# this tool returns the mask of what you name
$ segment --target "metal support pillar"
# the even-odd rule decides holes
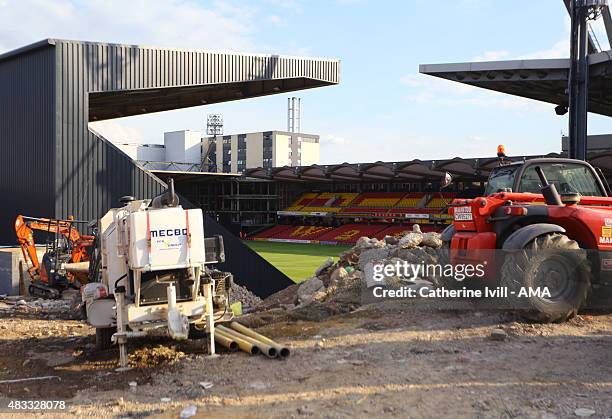
[[[588,88],[588,41],[587,18],[588,8],[582,6],[582,0],[572,0],[571,9],[571,33],[570,56],[569,95],[569,157],[575,159],[586,160],[587,112]]]
[[[588,59],[589,49],[589,37],[588,23],[589,19],[596,19],[602,10],[607,8],[607,0],[571,0],[570,70],[569,79],[569,158],[581,160],[586,160],[587,156],[588,95],[589,67]]]

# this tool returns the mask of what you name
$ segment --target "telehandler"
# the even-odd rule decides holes
[[[562,321],[576,314],[585,303],[590,293],[597,294],[612,282],[612,200],[606,180],[589,163],[580,160],[559,158],[539,158],[518,162],[502,163],[490,173],[484,196],[468,199],[455,199],[448,210],[453,217],[453,224],[442,233],[443,242],[449,251],[452,264],[481,263],[486,260],[487,276],[484,282],[495,280],[508,290],[508,297],[527,317],[541,321]],[[548,292],[544,296],[532,291],[545,287]]]

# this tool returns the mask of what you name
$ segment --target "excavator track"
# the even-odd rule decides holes
[[[42,283],[38,282],[34,282],[28,286],[29,295],[41,298],[50,299],[57,299],[61,298],[61,292],[58,290],[50,287]]]

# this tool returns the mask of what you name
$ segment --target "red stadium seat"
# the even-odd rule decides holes
[[[322,235],[317,239],[320,241],[326,241],[342,243],[355,243],[361,236],[374,237],[376,233],[384,229],[386,225],[375,224],[377,225],[355,224],[348,224],[334,229]]]

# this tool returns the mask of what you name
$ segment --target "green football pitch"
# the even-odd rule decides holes
[[[332,257],[337,261],[339,254],[352,247],[344,245],[322,245],[316,244],[284,243],[255,241],[246,241],[245,243],[252,249],[295,282],[300,282],[312,276],[314,272],[328,257]]]

